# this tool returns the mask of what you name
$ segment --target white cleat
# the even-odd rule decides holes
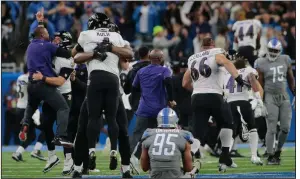
[[[139,161],[133,154],[130,159],[130,166],[132,174],[136,175],[140,175],[140,169],[139,165],[140,167],[139,162]]]
[[[74,163],[72,158],[71,158],[67,160],[64,160],[64,165],[62,173],[63,176],[71,174],[74,169]]]
[[[50,171],[54,166],[58,165],[60,161],[58,157],[56,155],[52,155],[54,156],[48,157],[47,163],[44,169],[43,170],[44,173],[46,173]]]
[[[263,163],[260,158],[256,156],[252,156],[251,158],[251,162],[256,165],[263,165]]]

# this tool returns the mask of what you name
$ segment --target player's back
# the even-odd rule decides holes
[[[26,108],[28,99],[28,91],[27,93],[28,79],[29,75],[27,74],[23,74],[19,76],[17,80],[17,87],[18,97],[17,108],[21,108],[22,109]]]
[[[238,47],[247,46],[251,46],[256,49],[257,37],[260,31],[262,26],[260,22],[258,20],[254,19],[250,19],[248,20],[244,20],[235,22],[235,23],[232,28],[232,29],[235,33],[234,34],[235,37],[237,37],[238,43]]]
[[[104,38],[109,38],[109,42],[118,47],[124,47],[125,43],[121,35],[115,32],[109,32],[109,28],[99,28],[99,29],[83,31],[80,35],[78,39],[78,43],[81,45],[84,50],[84,52],[92,52],[99,43],[103,42]],[[94,70],[102,70],[110,72],[118,76],[119,76],[119,68],[118,70],[119,57],[111,52],[106,52],[107,56],[106,60],[102,61],[95,59],[88,62],[88,71],[89,73]]]
[[[150,174],[152,178],[177,178],[183,175],[181,171],[181,162],[183,153],[185,149],[186,142],[192,138],[190,133],[186,131],[177,129],[147,129],[144,134],[142,138],[143,146],[148,149],[148,152],[150,160],[151,173]]]
[[[270,93],[274,94],[278,94],[287,93],[287,89],[286,91],[287,85],[287,74],[288,68],[291,62],[289,56],[285,55],[281,55],[274,61],[270,61],[266,58],[261,58],[257,59],[256,64],[255,63],[256,68],[264,74],[264,91]]]
[[[239,100],[248,101],[250,97],[250,91],[251,89],[245,86],[243,86],[243,87],[239,85],[228,71],[226,71],[226,73],[224,76],[224,82],[223,87],[225,92],[225,96],[227,100],[227,102],[237,101]],[[240,69],[239,68],[238,72],[241,76],[242,75],[243,80],[249,83],[248,76],[251,72],[252,73],[257,76],[258,74],[256,70],[251,67],[248,67]]]
[[[222,86],[222,76],[223,72],[218,68],[220,67],[216,62],[216,55],[219,54],[224,54],[225,52],[223,49],[219,48],[214,48],[212,49],[206,50],[195,54],[191,56],[188,60],[188,64],[189,68],[191,71],[191,75],[193,82],[193,88],[194,86],[193,94],[202,93],[214,93],[221,94],[223,93]]]

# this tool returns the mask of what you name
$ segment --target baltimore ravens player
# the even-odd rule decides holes
[[[268,42],[267,47],[267,54],[263,57],[256,60],[255,66],[259,74],[259,82],[263,87],[265,92],[264,97],[264,102],[268,112],[268,114],[266,118],[267,124],[266,145],[269,156],[268,159],[267,164],[272,165],[280,165],[280,157],[282,149],[288,135],[290,128],[292,116],[291,102],[290,102],[288,93],[286,87],[287,82],[289,87],[295,97],[296,90],[295,81],[293,74],[290,57],[287,55],[282,55],[282,45],[278,39],[274,38]],[[280,121],[280,130],[278,138],[278,145],[274,154],[273,147],[275,137],[277,130],[277,122]]]
[[[56,77],[46,77],[45,82],[49,84],[58,86],[58,89],[66,101],[70,108],[72,98],[71,91],[71,87],[70,76],[73,71],[73,59],[67,59],[59,57],[55,57],[54,61],[53,59],[54,71],[60,76]],[[49,171],[56,165],[59,163],[59,159],[55,154],[55,145],[51,142],[54,137],[53,129],[53,125],[56,119],[56,116],[54,111],[47,103],[43,103],[43,114],[45,119],[44,128],[45,133],[46,137],[46,141],[48,148],[48,156],[49,158],[43,172],[45,173]],[[52,42],[63,48],[70,50],[72,42],[72,37],[70,33],[65,31],[60,31],[55,34],[55,38]],[[73,169],[72,148],[64,148],[65,159],[64,164],[62,175],[67,175],[71,173]],[[39,80],[43,78],[43,75],[40,73],[35,73],[33,76],[34,79]],[[74,139],[72,139],[68,136],[69,140],[73,142]]]
[[[200,165],[199,161],[195,162],[195,167],[193,168],[192,150],[191,144],[195,143],[196,145],[194,152],[200,147],[200,142],[193,142],[195,140],[190,132],[183,130],[178,129],[177,126],[178,118],[174,110],[170,108],[163,108],[159,113],[157,118],[158,128],[152,129],[147,129],[144,133],[141,139],[142,144],[141,165],[144,172],[150,170],[150,178],[179,178],[184,176],[184,174],[181,170],[181,165],[180,161],[182,160],[183,165],[183,169],[189,177],[193,176],[199,169]]]
[[[249,141],[251,152],[251,161],[253,164],[262,165],[262,163],[259,157],[257,157],[258,140],[258,136],[257,129],[255,125],[255,121],[254,114],[252,110],[252,106],[249,100],[251,89],[247,87],[238,85],[229,72],[226,72],[224,76],[224,85],[225,97],[230,105],[231,107],[231,111],[233,118],[235,126],[234,132],[236,137],[240,132],[240,126],[245,122],[249,131]],[[239,56],[235,58],[234,64],[244,81],[250,83],[255,97],[257,101],[257,105],[255,111],[255,113],[261,113],[263,106],[263,104],[261,96],[263,96],[263,91],[257,79],[258,75],[257,71],[248,65],[246,64],[248,63],[244,57]],[[255,115],[261,115],[257,114]]]

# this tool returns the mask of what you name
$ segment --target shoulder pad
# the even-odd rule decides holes
[[[181,134],[183,138],[185,138],[191,145],[193,143],[194,139],[194,138],[191,132],[185,130],[181,130]]]
[[[142,142],[152,135],[153,134],[153,130],[148,128],[147,130],[146,128],[146,130],[143,134],[141,138],[141,142]]]

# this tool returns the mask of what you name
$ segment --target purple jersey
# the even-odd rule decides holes
[[[171,77],[171,73],[169,69],[165,67],[158,65],[154,65],[152,64],[145,67],[138,71],[137,75],[135,77],[133,84],[134,87],[139,87],[140,85],[141,92],[141,96],[140,101],[137,112],[136,113],[137,115],[143,117],[156,118],[160,110],[161,110],[167,106],[167,93],[164,84],[164,79],[168,77]]]

